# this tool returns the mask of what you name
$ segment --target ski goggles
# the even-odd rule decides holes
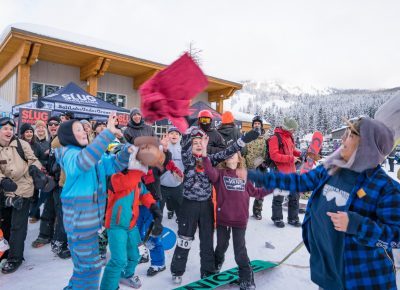
[[[200,117],[199,120],[200,123],[206,124],[210,124],[211,122],[211,118],[207,117]]]
[[[192,139],[195,138],[201,138],[205,135],[207,134],[202,130],[198,128],[194,128],[191,133],[191,137]]]
[[[2,117],[4,118],[0,118],[0,127],[4,126],[4,125],[8,124],[13,127],[17,126],[16,125],[14,120],[8,117]]]

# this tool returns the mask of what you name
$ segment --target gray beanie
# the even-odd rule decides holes
[[[297,130],[298,126],[298,124],[295,119],[289,118],[284,118],[284,121],[282,127],[283,129],[288,131],[291,130]]]
[[[133,115],[138,114],[142,115],[142,114],[139,108],[135,107],[131,109],[130,114],[131,119]]]

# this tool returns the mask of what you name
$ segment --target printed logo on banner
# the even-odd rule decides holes
[[[109,115],[112,111],[113,110],[104,109],[93,107],[89,107],[76,105],[59,103],[55,103],[55,110],[66,111],[73,111],[78,112],[95,114],[100,115]]]
[[[46,110],[37,109],[31,108],[20,108],[19,115],[19,124],[26,123],[30,124],[32,125],[36,123],[36,121],[41,120],[47,123],[47,119],[48,120],[50,115],[50,111]]]
[[[64,94],[60,95],[64,98],[64,100],[71,102],[83,104],[89,104],[93,105],[94,104],[98,104],[97,98],[93,97],[95,96],[78,94],[70,93],[72,94]]]
[[[117,116],[119,123],[119,125],[123,126],[127,126],[129,121],[129,114],[127,113],[121,113],[117,112]]]
[[[239,178],[231,177],[227,176],[223,176],[223,180],[226,188],[227,190],[238,191],[245,191],[245,181]]]

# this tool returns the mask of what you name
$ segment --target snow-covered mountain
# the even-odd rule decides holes
[[[275,81],[258,82],[254,81],[243,81],[243,89],[235,93],[233,97],[225,103],[225,109],[235,112],[242,112],[252,114],[260,114],[274,127],[280,125],[284,117],[288,116],[296,119],[299,123],[299,134],[302,135],[319,130],[326,134],[332,130],[341,126],[342,122],[342,117],[350,118],[364,115],[373,116],[378,107],[395,94],[400,92],[400,87],[389,89],[372,90],[327,88],[312,86],[286,84]]]

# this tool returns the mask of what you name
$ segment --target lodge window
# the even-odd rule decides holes
[[[126,108],[126,96],[124,95],[112,93],[104,92],[97,92],[97,96],[96,97],[101,99],[105,101],[120,107]]]
[[[61,86],[49,84],[40,83],[32,82],[31,91],[31,99],[37,99],[38,97],[42,97],[47,96],[55,92],[61,88],[63,87]]]
[[[155,125],[152,126],[155,132],[156,136],[162,137],[161,136],[165,134],[166,134],[169,127],[170,126],[164,126],[166,125],[159,126],[155,124]]]

